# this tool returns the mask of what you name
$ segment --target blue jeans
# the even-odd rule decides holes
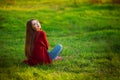
[[[54,60],[59,54],[62,50],[62,45],[61,44],[57,44],[59,45],[55,46],[51,52],[48,52],[49,55],[52,60]]]

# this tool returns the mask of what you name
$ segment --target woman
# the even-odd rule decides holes
[[[48,52],[49,45],[46,37],[46,33],[41,29],[41,26],[38,20],[32,19],[28,21],[26,27],[26,34],[25,49],[25,55],[27,58],[28,59],[24,60],[24,64],[25,63],[32,66],[34,65],[41,64],[51,64],[53,60],[61,60],[63,59],[59,56],[58,56],[62,49],[62,45],[60,45],[60,44],[55,47],[51,52]]]

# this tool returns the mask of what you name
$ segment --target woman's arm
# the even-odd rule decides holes
[[[45,44],[47,49],[49,48],[49,44],[47,38],[46,39],[46,34],[43,30],[42,32],[43,36],[42,34],[44,43]]]

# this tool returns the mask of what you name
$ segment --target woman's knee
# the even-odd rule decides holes
[[[61,50],[63,48],[62,44],[60,44],[56,45],[60,47]]]

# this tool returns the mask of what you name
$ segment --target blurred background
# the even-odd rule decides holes
[[[0,0],[0,80],[120,80],[120,24],[120,0]],[[26,23],[30,18],[38,19],[42,25],[42,29],[46,31],[47,36],[50,46],[50,50],[57,44],[59,43],[63,45],[63,50],[60,55],[64,59],[61,61],[54,61],[52,65],[48,66],[49,65],[38,65],[35,67],[31,67],[22,63],[25,58],[24,53],[24,47],[26,32]]]

